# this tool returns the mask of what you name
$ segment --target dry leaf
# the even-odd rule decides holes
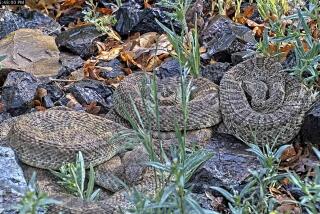
[[[4,112],[5,110],[5,106],[1,101],[0,103],[0,112]]]
[[[118,46],[113,48],[109,51],[101,51],[99,55],[98,54],[97,59],[99,59],[103,60],[108,61],[112,60],[116,58],[120,55],[120,53],[123,48],[122,46]]]
[[[47,95],[47,90],[44,88],[38,88],[36,92],[36,96],[41,99]]]
[[[246,7],[245,7],[243,11],[243,16],[247,18],[249,18],[253,16],[255,9],[255,7],[251,5]]]
[[[101,106],[97,106],[97,103],[94,101],[87,105],[84,105],[86,112],[97,115],[100,111],[101,110]]]
[[[38,111],[45,111],[47,109],[45,107],[41,106],[35,106],[35,109]]]

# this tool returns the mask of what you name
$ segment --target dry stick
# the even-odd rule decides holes
[[[49,78],[50,81],[63,82],[75,82],[80,81],[80,79],[78,80],[71,80],[61,79]]]

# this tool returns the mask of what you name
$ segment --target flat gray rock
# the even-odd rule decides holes
[[[21,200],[27,187],[27,184],[22,170],[20,166],[19,166],[15,157],[14,151],[10,148],[6,147],[0,147],[0,213],[2,214],[17,213],[13,207]]]

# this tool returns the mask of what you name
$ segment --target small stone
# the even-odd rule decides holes
[[[95,181],[97,185],[98,185],[112,192],[116,192],[123,188],[122,184],[120,183],[118,179],[120,179],[121,180],[124,173],[124,168],[122,164],[121,159],[119,156],[115,156],[106,162],[95,167],[96,177]]]
[[[47,94],[45,97],[48,97],[53,101],[51,102],[55,102],[59,100],[64,94],[63,90],[59,87],[57,83],[53,82],[49,82],[51,83],[44,84],[40,84],[38,87],[38,89],[42,89],[46,90]]]
[[[155,70],[157,77],[160,77],[158,78],[163,79],[169,77],[179,76],[180,74],[180,65],[178,61],[178,60],[171,58],[164,62],[158,67]]]
[[[101,61],[96,65],[99,66],[101,71],[99,75],[103,78],[109,79],[113,79],[118,77],[125,76],[125,74],[123,70],[122,71],[122,66],[121,62],[117,59],[115,59],[108,62],[104,61]]]
[[[44,107],[49,108],[50,108],[54,107],[54,103],[53,102],[49,96],[45,96],[44,98],[43,96],[43,101]]]
[[[82,68],[84,61],[80,56],[74,55],[69,53],[61,52],[60,55],[60,61],[62,65],[62,67],[57,77],[59,78],[64,77],[68,77],[71,73],[80,68]]]
[[[216,63],[208,65],[202,68],[201,71],[202,77],[204,77],[210,80],[218,85],[219,85],[221,80],[224,75],[228,70],[230,68],[230,64],[228,63],[216,62]]]
[[[194,175],[190,182],[193,187],[193,191],[197,193],[202,193],[210,186],[216,186],[226,188],[228,189],[232,187],[234,188],[238,188],[244,183],[246,179],[250,174],[248,169],[254,170],[260,168],[259,163],[257,159],[253,154],[245,150],[249,148],[243,143],[241,141],[230,135],[224,134],[215,134],[213,138],[209,142],[206,147],[206,148],[214,154],[212,158],[205,162],[197,171]]]
[[[125,153],[124,158],[123,156],[122,161],[124,166],[125,174],[126,181],[130,184],[133,184],[141,180],[143,175],[147,168],[146,162],[147,163],[149,159],[149,158],[148,154],[142,146],[140,146],[131,151]]]
[[[238,64],[242,62],[247,59],[249,58],[245,57],[252,53],[252,51],[241,51],[239,52],[233,53],[231,54],[231,58],[232,64],[233,66]],[[254,56],[253,54],[252,56]]]
[[[97,48],[95,42],[97,41],[101,41],[102,34],[97,30],[95,26],[81,26],[79,27],[73,28],[63,32],[57,36],[56,41],[57,44],[60,49],[67,50],[72,53],[78,55],[82,58],[87,58],[95,54],[97,50]]]
[[[6,147],[0,147],[0,213],[9,214],[17,213],[13,207],[19,203],[25,192],[27,188],[27,183],[24,177],[23,171],[18,164],[13,149]]]
[[[13,116],[19,115],[26,112],[30,109],[32,102],[36,94],[36,91],[39,84],[38,80],[31,74],[29,73],[14,70],[8,74],[7,78],[3,86],[2,93],[2,98],[5,109]]]

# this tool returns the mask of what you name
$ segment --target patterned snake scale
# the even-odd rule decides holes
[[[230,133],[247,142],[262,145],[275,142],[279,145],[287,143],[296,136],[299,131],[304,118],[305,113],[309,108],[311,104],[311,100],[310,91],[294,77],[283,71],[281,71],[282,67],[280,63],[276,62],[272,58],[255,57],[255,58],[247,60],[231,68],[223,77],[220,84],[220,94],[221,110],[224,123]]]
[[[270,59],[257,57],[239,64],[230,69],[224,76],[219,87],[205,78],[189,78],[191,85],[189,108],[189,118],[186,129],[190,131],[211,127],[219,123],[222,119],[229,132],[245,141],[257,143],[261,145],[277,139],[278,144],[284,144],[291,140],[299,131],[304,115],[311,103],[309,91],[294,78],[281,70],[281,65]],[[110,141],[113,135],[128,128],[114,121],[94,115],[72,111],[58,110],[49,110],[44,112],[37,112],[23,115],[18,117],[10,123],[1,123],[0,142],[5,136],[9,146],[13,148],[21,161],[32,166],[45,169],[58,169],[63,163],[74,162],[77,153],[82,150],[87,168],[91,164],[95,166],[105,163],[121,151],[125,142]],[[129,114],[133,119],[138,119],[131,105],[134,102],[143,122],[150,116],[152,129],[156,130],[157,125],[154,115],[144,109],[140,91],[141,87],[138,83],[144,80],[147,86],[151,83],[152,75],[140,72],[136,72],[123,80],[114,93],[114,99],[115,113],[124,118]],[[157,80],[158,86],[159,109],[161,117],[160,124],[161,132],[174,132],[175,121],[182,125],[182,112],[179,97],[179,78],[174,78],[162,80]],[[55,197],[63,199],[63,204],[51,207],[52,213],[59,211],[66,213],[112,213],[118,205],[129,208],[130,204],[125,196],[125,191],[120,191],[108,199],[98,202],[85,202],[69,195],[61,194]],[[151,190],[152,183],[148,179],[138,187]],[[144,96],[150,99],[150,90],[147,89]],[[256,135],[255,140],[252,136],[252,132]]]

